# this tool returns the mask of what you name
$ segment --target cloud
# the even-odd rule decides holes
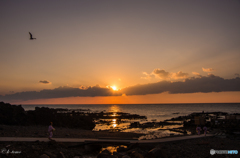
[[[122,89],[122,93],[124,93],[127,95],[137,95],[156,94],[165,92],[169,92],[170,94],[183,93],[195,93],[200,92],[204,93],[213,92],[234,91],[240,91],[240,79],[239,77],[232,79],[224,79],[220,77],[212,75],[211,73],[209,76],[203,76],[196,78],[194,77],[185,79],[185,81],[172,82],[168,81],[162,81],[155,83],[151,83],[142,85],[138,85]]]
[[[216,71],[212,68],[206,68],[206,69],[202,67],[202,70],[205,72],[209,72]]]
[[[90,86],[86,88],[86,87],[75,88],[67,86],[63,86],[65,87],[60,87],[53,89],[45,89],[38,92],[37,91],[33,91],[21,92],[13,94],[8,94],[4,96],[0,96],[0,100],[25,100],[44,99],[54,98],[73,97],[78,97],[78,96],[82,97],[86,97],[105,96],[121,96],[122,94],[118,92],[108,88],[102,88],[98,86],[94,86],[92,87]]]
[[[51,84],[51,82],[46,80],[40,80],[39,83],[44,84]]]
[[[177,79],[182,78],[180,79],[184,78],[187,78],[188,77],[188,73],[184,73],[181,71],[180,71],[176,73],[173,73],[171,77],[175,79]]]
[[[158,69],[153,69],[155,70],[151,73],[157,77],[159,77],[161,79],[166,79],[172,76],[171,75],[170,73],[165,71],[166,70],[160,69],[156,68]]]
[[[142,73],[146,76],[144,77],[140,77],[143,79],[151,79],[152,78],[151,74],[146,73],[148,72],[144,72]]]
[[[197,76],[202,76],[200,74],[196,72],[193,72],[191,73]]]
[[[154,76],[161,79],[166,80],[173,79],[177,80],[178,79],[183,79],[188,77],[188,73],[184,73],[181,71],[180,71],[176,73],[174,73],[168,72],[163,69],[155,68],[157,69],[154,69],[152,73],[148,74],[147,72],[143,72],[143,75],[144,73],[145,77],[140,77],[143,79],[151,79],[152,77],[153,76]]]
[[[207,76],[203,76],[195,78],[196,77],[187,78],[183,81],[179,81],[175,82],[171,81],[166,81],[166,80],[155,83],[144,84],[142,85],[137,85],[129,87],[116,91],[114,91],[110,88],[103,88],[99,86],[94,86],[84,87],[82,86],[78,88],[69,87],[69,86],[60,87],[53,89],[45,89],[38,92],[34,91],[21,92],[12,94],[8,94],[4,96],[0,96],[0,100],[4,101],[19,100],[23,100],[46,99],[53,98],[76,97],[84,97],[107,96],[121,96],[138,95],[157,94],[167,92],[171,94],[184,93],[196,93],[200,92],[205,93],[213,92],[236,91],[240,91],[240,78],[238,77],[231,79],[225,79],[218,76],[213,75],[212,73]],[[184,76],[187,74],[182,73],[178,73],[179,76]]]

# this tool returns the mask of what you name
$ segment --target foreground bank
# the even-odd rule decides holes
[[[146,143],[142,144],[136,143],[135,144],[107,142],[95,143],[65,143],[53,141],[45,142],[41,141],[29,142],[1,142],[0,144],[1,154],[0,152],[1,157],[18,157],[22,158],[29,157],[36,157],[45,158],[49,157],[54,158],[60,157],[71,158],[104,158],[152,158],[156,157],[161,158],[189,158],[196,157],[200,158],[213,157],[239,157],[239,153],[230,155],[222,154],[221,155],[217,154],[211,155],[209,150],[213,149],[214,151],[225,150],[229,150],[240,151],[240,143],[238,138],[230,139],[232,138],[205,137],[201,137],[201,138],[185,140],[157,143]]]

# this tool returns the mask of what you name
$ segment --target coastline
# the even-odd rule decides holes
[[[121,139],[154,139],[159,138],[151,132],[144,134],[129,132],[120,132],[116,127],[109,130],[94,131],[93,128],[95,125],[92,118],[110,119],[110,122],[100,122],[114,125],[120,122],[124,118],[131,119],[145,117],[136,114],[103,112],[99,113],[86,113],[70,111],[70,113],[65,109],[57,109],[65,113],[57,113],[56,109],[42,108],[35,108],[35,111],[26,111],[20,106],[14,106],[2,103],[2,118],[4,118],[0,127],[0,137],[23,137],[46,138],[47,141],[48,134],[47,130],[49,120],[54,120],[53,128],[57,129],[53,132],[53,140],[45,142],[39,140],[32,142],[0,142],[0,157],[28,157],[55,158],[59,157],[66,158],[99,158],[103,157],[108,158],[150,158],[159,157],[163,158],[202,157],[210,157],[210,150],[235,150],[240,151],[239,135],[234,133],[238,132],[239,118],[239,114],[230,115],[224,112],[207,112],[195,113],[185,116],[177,116],[165,121],[155,122],[155,121],[143,123],[135,122],[130,123],[130,128],[141,128],[145,129],[150,128],[157,128],[157,130],[169,130],[167,126],[178,125],[180,124],[184,127],[172,128],[171,130],[182,134],[181,136],[172,134],[166,137],[180,137],[183,135],[195,135],[196,131],[196,124],[205,125],[209,128],[208,132],[214,133],[219,132],[225,134],[214,137],[200,137],[196,139],[191,139],[166,142],[161,142],[146,141],[150,143],[140,144],[137,143],[133,144],[119,143],[113,141],[104,143],[98,142],[70,143],[56,142],[54,138],[81,138],[110,139],[114,140]],[[212,157],[227,157],[224,155],[215,155]],[[231,157],[240,156],[238,155],[227,155]],[[161,129],[166,127],[166,129]]]
[[[53,139],[56,138],[102,138],[106,137],[130,139],[137,138],[143,135],[145,134],[132,133],[130,132],[121,132],[101,131],[96,131],[80,129],[69,128],[59,127],[53,127],[56,129],[53,133]],[[38,137],[47,138],[48,136],[47,130],[48,126],[28,126],[4,125],[0,125],[0,137]]]

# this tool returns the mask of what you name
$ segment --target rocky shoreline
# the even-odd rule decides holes
[[[0,158],[5,157],[20,157],[59,158],[144,158],[168,158],[217,157],[239,157],[239,154],[235,155],[210,155],[210,150],[236,150],[240,151],[239,120],[239,114],[230,115],[222,112],[206,113],[194,113],[187,116],[181,116],[160,122],[150,122],[144,123],[134,122],[130,124],[129,128],[156,128],[175,125],[182,127],[168,129],[182,134],[180,135],[196,134],[196,124],[201,125],[206,125],[208,128],[208,132],[217,133],[215,137],[206,137],[188,140],[149,144],[140,144],[106,143],[63,143],[54,141],[44,142],[37,141],[33,142],[0,142]],[[0,137],[31,137],[48,138],[47,130],[49,121],[53,119],[55,130],[52,138],[93,138],[126,139],[155,139],[159,138],[158,136],[127,132],[120,132],[119,130],[101,131],[91,131],[95,125],[94,119],[98,118],[112,119],[114,118],[112,113],[84,113],[81,111],[71,111],[64,109],[57,109],[41,108],[37,108],[33,111],[25,111],[21,106],[6,104],[0,101]],[[133,115],[126,113],[114,114],[117,117],[116,122],[121,122],[121,119],[126,119],[145,118],[145,116]],[[173,137],[178,135],[169,135]],[[218,119],[224,117],[226,119]]]
[[[53,127],[56,129],[53,134],[53,138],[105,138],[109,137],[121,139],[119,138],[126,139],[136,139],[144,134],[131,133],[127,132],[120,132],[100,131],[95,131],[80,129],[67,128],[59,127]],[[0,137],[43,137],[47,138],[48,137],[48,133],[47,132],[48,126],[20,126],[0,125]]]

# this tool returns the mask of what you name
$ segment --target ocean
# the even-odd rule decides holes
[[[34,110],[36,106],[37,107],[61,108],[74,109],[83,109],[87,110],[88,109],[92,112],[99,112],[103,111],[110,112],[124,112],[132,114],[136,114],[146,116],[148,120],[156,119],[158,121],[162,121],[166,119],[169,119],[173,117],[182,116],[190,114],[194,112],[216,112],[221,111],[219,112],[236,113],[240,113],[240,103],[202,103],[200,104],[41,104],[43,105],[38,104],[34,104],[22,105],[22,107],[26,110]],[[172,114],[174,113],[179,113],[177,114]]]
[[[240,103],[201,103],[199,104],[50,104],[38,105],[40,104],[33,105],[35,104],[21,105],[26,110],[33,110],[37,107],[61,108],[74,109],[79,109],[90,110],[90,112],[102,112],[100,111],[109,112],[123,112],[132,114],[136,114],[147,117],[147,120],[143,120],[142,122],[151,122],[152,120],[157,121],[163,121],[167,119],[170,119],[174,117],[183,116],[190,114],[194,112],[219,112],[236,113],[240,113]],[[144,129],[146,130],[138,129],[128,129],[127,126],[131,123],[124,123],[120,125],[112,124],[104,125],[98,123],[94,130],[99,131],[97,130],[102,130],[111,129],[113,125],[119,127],[124,130],[121,131],[130,132],[136,132],[145,133],[158,130],[159,129]]]

